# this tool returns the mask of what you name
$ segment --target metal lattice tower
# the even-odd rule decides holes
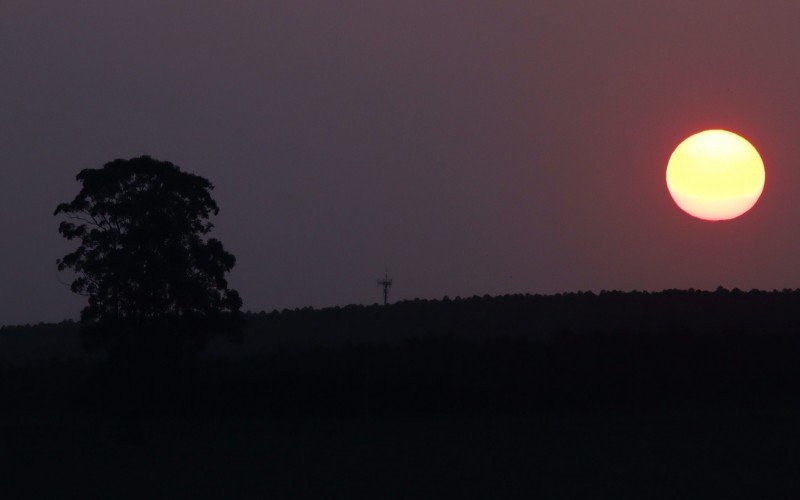
[[[388,301],[388,292],[392,285],[392,280],[388,278],[388,273],[386,273],[382,281],[380,278],[377,282],[378,286],[382,286],[383,290],[384,305],[387,305]]]

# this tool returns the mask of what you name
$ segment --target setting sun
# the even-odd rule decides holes
[[[666,175],[667,186],[673,199],[680,208],[692,216],[709,221],[729,220],[738,217],[751,209],[761,195],[765,181],[764,164],[758,152],[747,140],[736,134],[723,130],[707,130],[691,136],[683,141],[673,152],[668,163]]]

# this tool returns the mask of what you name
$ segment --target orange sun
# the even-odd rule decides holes
[[[669,160],[666,173],[666,180],[669,191],[676,204],[687,213],[698,218],[711,221],[729,220],[738,217],[752,208],[762,193],[765,181],[764,164],[757,150],[743,137],[725,130],[707,130],[691,136],[678,145]]]

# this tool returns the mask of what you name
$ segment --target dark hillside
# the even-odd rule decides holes
[[[180,373],[156,370],[155,383],[145,383],[101,359],[59,354],[80,352],[76,324],[2,328],[0,342],[7,362],[0,369],[0,464],[25,488],[50,496],[68,483],[71,491],[88,493],[140,490],[143,496],[163,496],[165,491],[203,491],[206,495],[251,498],[267,492],[277,498],[446,498],[541,497],[548,498],[737,498],[796,498],[794,460],[800,447],[796,429],[800,411],[799,292],[718,292],[617,293],[487,297],[433,301],[406,301],[386,307],[364,306],[251,314],[243,345],[215,344],[207,355]],[[51,481],[34,480],[43,464]]]
[[[24,325],[4,326],[0,327],[0,364],[20,364],[35,361],[47,361],[58,358],[81,357],[85,356],[79,333],[79,325],[72,321],[65,321],[58,323],[42,323],[34,325]]]
[[[315,415],[400,414],[436,412],[520,412],[597,407],[702,404],[720,405],[793,404],[800,382],[800,314],[800,291],[731,293],[721,289],[715,292],[671,291],[656,293],[580,293],[546,296],[517,295],[432,301],[416,300],[389,305],[298,310],[248,315],[248,327],[243,345],[213,344],[194,371],[181,381],[161,386],[165,393],[158,403],[176,406],[168,411],[193,411],[229,414],[311,414]],[[118,373],[100,359],[74,356],[80,343],[75,323],[2,328],[0,338],[7,368],[4,389],[7,401],[56,404],[65,378],[76,377],[74,399],[96,404],[116,389],[102,387]],[[176,383],[192,385],[178,399],[168,395]],[[94,371],[93,381],[79,379]]]
[[[315,347],[337,347],[345,343],[374,342],[394,344],[405,338],[446,335],[465,340],[480,340],[507,336],[532,340],[546,340],[555,336],[609,333],[626,333],[634,335],[697,334],[715,334],[743,332],[771,335],[790,335],[800,331],[800,290],[742,292],[719,289],[715,292],[670,290],[659,292],[584,292],[550,295],[512,295],[430,300],[402,301],[388,306],[358,305],[318,309],[308,308],[247,314],[247,324],[243,343],[232,345],[222,340],[212,342],[209,353],[213,355],[242,356],[309,349]],[[0,362],[13,363],[83,356],[78,327],[73,321],[63,323],[0,327]]]
[[[625,333],[647,335],[674,333],[710,334],[745,332],[779,335],[791,334],[800,330],[800,290],[742,292],[737,290],[729,291],[720,288],[714,292],[669,290],[655,293],[641,292],[583,292],[553,295],[515,295],[404,301],[384,307],[376,305],[278,311],[248,315],[248,325],[243,348],[226,349],[217,342],[221,353],[240,351],[245,354],[303,349],[318,346],[335,346],[345,342],[396,342],[405,338],[432,335],[452,335],[464,340],[477,340],[507,336],[541,341],[562,334]]]

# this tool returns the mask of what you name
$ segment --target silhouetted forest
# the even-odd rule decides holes
[[[121,392],[115,367],[102,353],[81,354],[79,330],[73,322],[0,328],[0,343],[4,357],[2,399],[9,408],[77,407],[101,413],[115,407],[115,401],[139,398],[136,405],[149,411],[183,414],[232,415],[410,415],[432,413],[522,413],[616,407],[639,408],[685,405],[793,405],[800,382],[800,291],[744,292],[719,289],[714,292],[687,291],[575,293],[546,296],[528,295],[404,301],[387,306],[355,306],[248,313],[244,339],[240,344],[212,343],[205,355],[189,365],[151,368],[158,380],[149,385],[134,379]],[[38,348],[49,358],[33,356]]]

